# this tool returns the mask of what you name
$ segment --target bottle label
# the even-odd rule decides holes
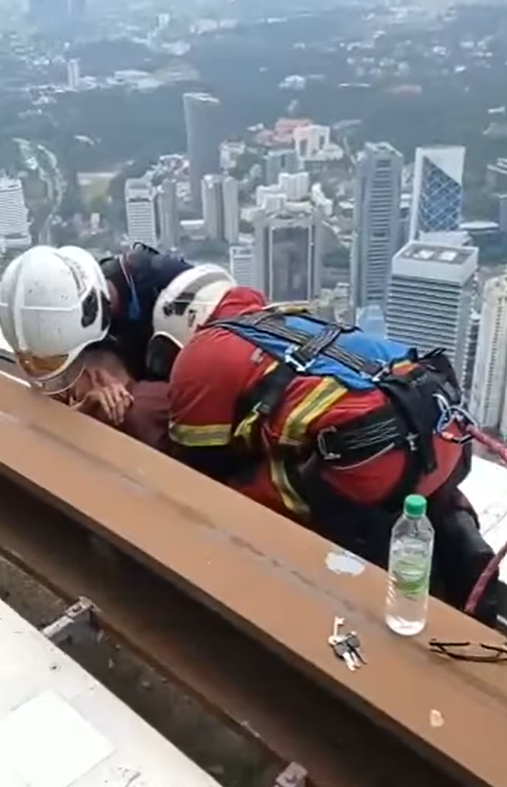
[[[391,570],[391,575],[396,585],[397,589],[407,597],[416,599],[427,593],[430,575],[430,566],[426,560],[417,557],[405,558],[401,557],[396,560]]]

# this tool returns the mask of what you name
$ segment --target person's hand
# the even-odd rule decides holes
[[[82,400],[73,403],[71,406],[76,411],[100,417],[100,419],[116,427],[121,426],[125,418],[127,412],[133,402],[133,397],[128,391],[122,383],[113,383],[105,387],[91,390]]]
[[[75,410],[87,414],[92,414],[109,424],[118,427],[123,423],[127,412],[133,402],[133,398],[123,383],[108,372],[102,369],[87,370],[91,387],[85,395],[73,401],[70,406]]]

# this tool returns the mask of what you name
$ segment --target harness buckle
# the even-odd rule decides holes
[[[293,346],[288,347],[284,354],[284,361],[286,365],[293,369],[298,373],[302,373],[306,372],[313,362],[313,358],[302,362],[295,357],[295,355],[299,348],[295,345],[291,345]]]
[[[321,456],[324,461],[337,461],[342,458],[342,454],[332,452],[327,449],[326,443],[326,439],[327,435],[336,431],[334,427],[329,427],[320,431],[317,435],[317,444],[318,450]]]
[[[380,367],[377,372],[373,375],[369,375],[366,373],[361,373],[361,376],[370,380],[373,384],[377,384],[381,382],[392,373],[392,369],[390,363],[385,363],[380,365]]]
[[[270,415],[272,410],[272,407],[270,403],[264,400],[260,400],[252,407],[251,412],[251,416],[261,416],[266,417]]]
[[[408,433],[406,437],[406,441],[408,444],[410,452],[416,452],[418,449],[418,435],[415,433]]]
[[[448,442],[459,444],[464,444],[473,439],[471,435],[466,433],[466,427],[471,425],[476,427],[476,422],[462,403],[458,404],[450,404],[448,400],[443,394],[435,393],[434,397],[440,411],[440,415],[435,428],[435,433]],[[448,430],[452,424],[457,424],[462,432],[461,436],[452,435]]]

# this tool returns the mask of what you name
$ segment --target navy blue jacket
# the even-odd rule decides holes
[[[138,380],[151,378],[146,365],[146,353],[148,344],[153,332],[152,319],[154,306],[159,295],[177,276],[192,267],[180,256],[172,252],[162,253],[141,244],[136,244],[131,252],[123,257],[113,257],[102,260],[100,264],[106,279],[114,285],[119,297],[119,310],[113,319],[109,333],[115,340],[117,350],[133,375]]]

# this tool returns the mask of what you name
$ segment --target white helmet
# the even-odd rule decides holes
[[[210,263],[193,267],[176,277],[160,294],[156,302],[153,313],[153,323],[154,337],[164,336],[170,339],[180,348],[187,344],[199,326],[204,324],[225,294],[237,285],[234,279],[221,266]]]
[[[110,324],[110,298],[107,283],[99,265],[90,253],[80,248],[71,246],[56,249],[45,246],[36,246],[13,260],[6,269],[0,283],[0,326],[7,342],[11,345],[21,366],[33,384],[49,395],[66,390],[77,380],[83,369],[82,351],[89,345],[106,338]]]

